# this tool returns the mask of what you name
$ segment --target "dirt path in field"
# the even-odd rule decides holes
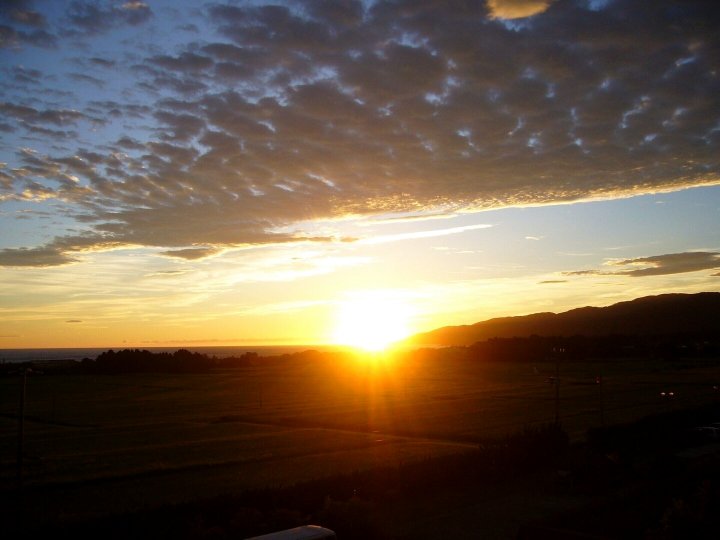
[[[440,437],[410,435],[400,432],[395,432],[346,427],[340,427],[302,420],[279,420],[275,421],[267,420],[255,420],[240,416],[235,417],[225,417],[218,421],[227,422],[235,422],[242,424],[257,426],[307,429],[322,430],[328,432],[332,432],[350,434],[365,434],[374,436],[380,438],[390,438],[397,441],[427,443],[470,449],[477,449],[479,443]]]

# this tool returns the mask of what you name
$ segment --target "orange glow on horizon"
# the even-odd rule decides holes
[[[386,350],[390,345],[407,337],[412,333],[409,324],[411,316],[411,311],[409,306],[401,300],[388,297],[380,293],[371,292],[356,296],[342,302],[337,313],[332,339],[335,344],[348,346],[370,352],[378,352]]]

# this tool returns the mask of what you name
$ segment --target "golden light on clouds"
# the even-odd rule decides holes
[[[488,0],[488,7],[491,11],[491,15],[496,18],[510,19],[525,18],[544,12],[549,6],[552,0]]]

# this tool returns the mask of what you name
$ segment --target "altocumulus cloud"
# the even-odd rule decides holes
[[[132,246],[159,247],[164,255],[189,259],[205,257],[227,247],[331,239],[284,232],[303,222],[354,215],[367,216],[391,212],[438,213],[617,196],[720,182],[720,67],[719,8],[711,1],[492,0],[448,6],[443,2],[310,0],[279,5],[215,3],[192,12],[179,6],[172,13],[174,27],[183,28],[191,20],[204,26],[202,41],[194,31],[185,45],[179,32],[171,48],[124,40],[121,49],[100,59],[81,48],[71,50],[76,63],[98,67],[85,77],[65,76],[93,91],[65,96],[41,85],[44,75],[14,67],[14,90],[0,89],[5,128],[17,143],[15,158],[2,172],[0,200],[60,202],[85,233],[48,239],[44,245],[0,250],[0,265],[43,266],[73,262],[77,252]],[[54,19],[31,2],[14,2],[1,10],[3,43],[12,49],[43,45],[39,30],[62,51],[77,39],[96,40],[112,30],[159,24],[150,7],[142,2],[72,2]],[[115,92],[104,65],[127,80],[126,92]],[[58,144],[35,148],[26,142],[37,136]],[[75,132],[95,132],[74,149]],[[672,263],[663,259],[649,271]],[[521,26],[504,24],[521,18]]]

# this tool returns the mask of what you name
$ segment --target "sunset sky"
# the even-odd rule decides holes
[[[720,2],[667,0],[247,1],[243,2],[3,0],[0,13],[0,348],[281,344],[321,344],[335,341],[341,313],[363,306],[404,318],[407,333],[501,316],[610,304],[654,293],[720,291]]]

